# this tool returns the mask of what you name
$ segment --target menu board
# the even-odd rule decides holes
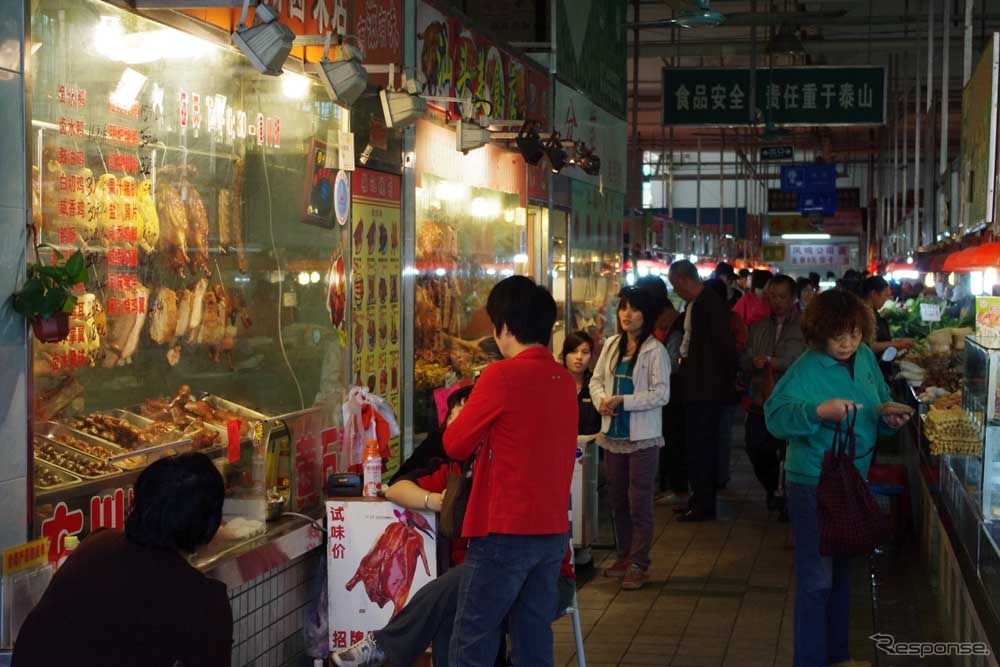
[[[398,418],[400,414],[400,368],[401,240],[400,196],[401,180],[400,176],[361,168],[352,175],[352,212],[351,216],[354,264],[352,268],[353,298],[352,366],[354,370],[354,385],[367,387],[371,392],[383,397],[391,404]],[[393,475],[400,465],[400,441],[397,436],[390,441],[391,460],[382,464],[385,478]]]
[[[975,299],[976,307],[976,335],[980,337],[995,337],[1000,336],[1000,297],[978,297]]]

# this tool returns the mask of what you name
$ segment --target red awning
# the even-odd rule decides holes
[[[969,247],[949,255],[943,264],[942,270],[950,272],[957,271],[977,271],[1000,266],[1000,242],[992,242]]]

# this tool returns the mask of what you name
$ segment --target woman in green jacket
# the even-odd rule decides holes
[[[830,448],[836,427],[852,407],[857,407],[857,459],[854,463],[863,477],[867,475],[877,437],[899,428],[907,419],[898,415],[879,418],[878,405],[892,400],[874,354],[866,343],[873,340],[875,327],[872,312],[854,295],[838,288],[815,296],[800,320],[808,349],[781,378],[764,407],[767,427],[776,438],[789,440],[785,464],[787,505],[795,542],[794,667],[836,667],[868,664],[849,660],[848,639],[850,604],[850,559],[820,557],[816,489],[825,452]]]

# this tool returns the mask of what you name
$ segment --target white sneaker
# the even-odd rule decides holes
[[[369,636],[347,649],[333,655],[333,662],[339,667],[379,667],[385,663],[386,657],[384,653],[377,645],[372,637]]]

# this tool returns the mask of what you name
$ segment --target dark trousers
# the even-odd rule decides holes
[[[687,468],[684,411],[683,405],[678,401],[673,401],[662,409],[663,421],[663,429],[665,444],[659,451],[659,465],[660,491],[670,490],[677,494],[688,494],[688,472]]]
[[[713,516],[716,511],[716,493],[719,438],[719,422],[724,405],[722,401],[693,401],[685,404],[687,455],[688,469],[693,494],[692,507],[694,511]]]
[[[756,477],[768,493],[773,493],[778,490],[779,483],[780,463],[786,445],[785,441],[776,438],[767,430],[764,414],[751,410],[747,415],[745,426],[746,440],[746,452],[753,466]]]
[[[390,665],[411,666],[425,650],[429,643],[433,647],[433,667],[449,667],[448,656],[464,564],[450,568],[442,575],[429,582],[413,595],[399,614],[384,628],[374,633],[375,641],[384,652]]]
[[[650,447],[626,454],[605,451],[605,463],[610,493],[610,502],[613,509],[619,559],[627,559],[644,570],[648,570],[650,563],[649,554],[654,532],[654,482],[658,448]]]
[[[552,611],[558,600],[557,582],[560,565],[567,548],[567,537],[565,533],[548,535],[520,535],[492,534],[471,539],[463,569],[450,648],[450,664],[454,667],[479,667],[492,664],[501,641],[504,618],[508,622],[511,638],[511,657],[514,665],[531,665],[535,667],[551,667],[553,662]]]

